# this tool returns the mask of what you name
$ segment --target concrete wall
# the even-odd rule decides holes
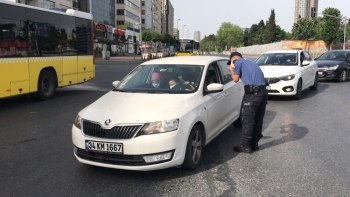
[[[276,50],[281,50],[282,48],[281,42],[275,42],[277,43],[273,43],[261,45],[254,45],[245,47],[241,47],[237,48],[237,51],[243,54],[259,55],[267,51]]]

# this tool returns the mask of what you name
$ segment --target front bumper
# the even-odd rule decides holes
[[[297,83],[298,81],[294,78],[293,80],[287,81],[280,81],[276,83],[270,84],[269,83],[270,88],[268,90],[268,94],[271,95],[289,96],[292,96],[296,94]]]
[[[318,72],[318,78],[321,79],[337,79],[340,75],[340,71],[339,69],[335,70],[329,70],[319,69]]]
[[[160,134],[146,135],[128,139],[105,139],[85,136],[80,129],[73,125],[72,130],[72,139],[74,147],[74,154],[78,161],[82,163],[103,167],[128,170],[135,170],[144,171],[155,170],[179,166],[183,163],[184,159],[187,140],[186,139],[186,132],[179,132],[179,130]],[[114,154],[102,152],[91,152],[85,150],[85,140],[89,140],[113,143],[123,143],[123,154]],[[172,152],[171,158],[160,162],[150,163],[145,162],[144,156],[157,154],[166,152]]]

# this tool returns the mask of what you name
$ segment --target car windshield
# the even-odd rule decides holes
[[[327,52],[323,54],[318,58],[316,59],[319,60],[336,60],[345,61],[345,60],[347,56],[347,52],[337,51],[329,51],[331,52]]]
[[[256,63],[260,66],[271,65],[275,65],[282,66],[280,65],[287,66],[293,66],[298,65],[298,54],[296,53],[265,53],[267,54],[262,54],[256,61]]]
[[[204,66],[202,65],[140,65],[125,77],[113,91],[131,92],[136,93],[136,92],[155,93],[162,93],[181,94],[192,93],[198,90]]]

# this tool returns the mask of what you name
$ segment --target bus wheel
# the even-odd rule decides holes
[[[37,95],[40,100],[47,100],[54,96],[56,88],[56,78],[54,74],[52,72],[48,71],[42,71],[39,77],[38,86],[38,90]]]

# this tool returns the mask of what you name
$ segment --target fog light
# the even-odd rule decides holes
[[[292,92],[294,90],[293,86],[286,86],[288,87],[284,87],[283,90],[285,92]]]
[[[163,161],[168,160],[170,160],[172,156],[172,152],[165,152],[167,153],[162,153],[153,155],[143,156],[144,159],[146,163],[151,163]]]

